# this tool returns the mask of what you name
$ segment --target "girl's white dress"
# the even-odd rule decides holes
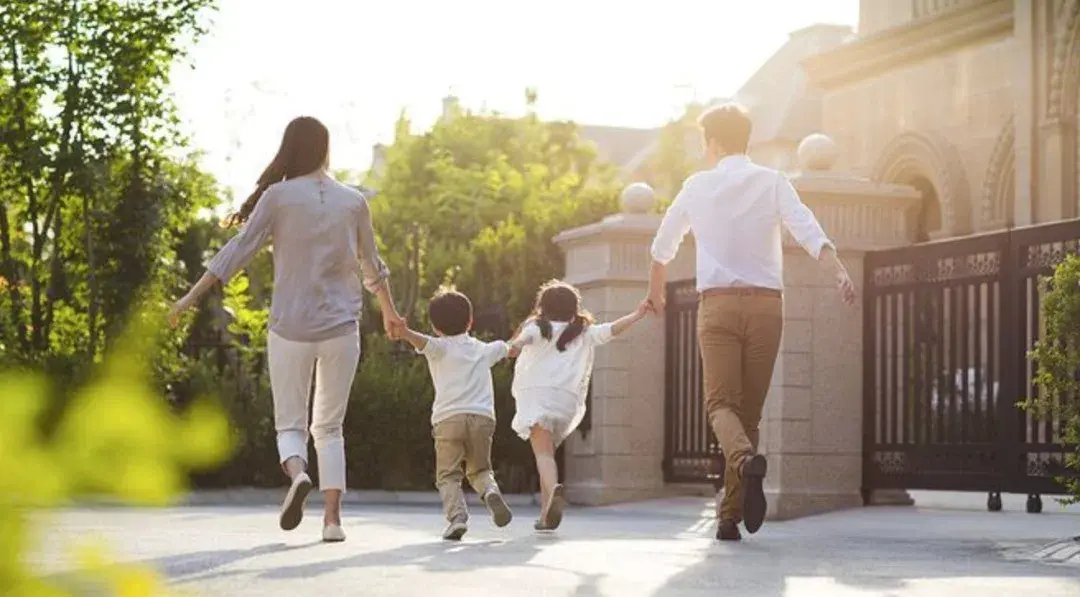
[[[513,430],[523,439],[528,440],[533,426],[538,425],[552,433],[556,446],[562,443],[579,425],[586,411],[586,398],[593,366],[595,347],[609,342],[613,337],[611,324],[591,324],[560,353],[556,347],[557,340],[569,323],[553,321],[551,339],[544,339],[536,322],[530,322],[523,330],[517,343],[526,342],[516,362],[512,391],[516,405],[516,412],[511,424]]]

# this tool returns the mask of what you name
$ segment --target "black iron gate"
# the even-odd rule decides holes
[[[1032,384],[1033,368],[1025,355],[1040,335],[1040,297],[1037,277],[1049,274],[1068,252],[1077,252],[1080,221],[1069,221],[871,253],[866,256],[863,340],[864,370],[864,495],[879,488],[989,491],[991,509],[1000,509],[1000,492],[1028,493],[1030,510],[1042,509],[1037,495],[1058,493],[1063,490],[1053,479],[1066,448],[1060,443],[1059,421],[1036,421],[1015,405],[1036,390]]]
[[[670,283],[667,289],[666,356],[665,447],[664,470],[665,480],[669,482],[711,482],[719,486],[723,468],[719,445],[708,424],[703,398],[701,365],[696,333],[698,300],[694,279]]]

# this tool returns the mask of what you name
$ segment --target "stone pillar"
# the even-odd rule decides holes
[[[1040,175],[1039,180],[1039,189],[1033,211],[1035,223],[1045,223],[1076,217],[1077,163],[1077,145],[1076,128],[1073,115],[1067,115],[1041,125],[1039,132],[1041,150],[1039,156]]]
[[[771,519],[783,519],[843,508],[861,506],[863,414],[862,301],[851,307],[842,304],[831,276],[785,233],[785,326],[781,348],[763,418],[761,444],[770,461],[766,485]],[[865,251],[911,244],[913,237],[910,216],[919,204],[920,194],[911,187],[882,183],[829,173],[837,154],[834,143],[823,135],[810,135],[799,146],[800,173],[792,179],[802,199],[815,214],[836,245],[857,287],[861,287]]]
[[[664,385],[664,332],[662,319],[648,318],[629,332],[597,351],[592,380],[589,428],[574,432],[565,444],[565,475],[568,500],[576,504],[595,505],[659,496],[663,491]],[[554,240],[566,254],[566,281],[581,289],[585,306],[600,321],[611,321],[635,309],[647,292],[650,262],[648,250],[661,218],[651,213],[654,203],[653,189],[641,183],[628,186],[622,196],[623,211],[591,225],[561,233]]]

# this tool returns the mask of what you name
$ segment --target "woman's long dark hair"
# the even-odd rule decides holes
[[[539,291],[533,316],[542,336],[550,341],[552,334],[552,321],[570,322],[556,342],[556,347],[559,352],[565,351],[567,345],[583,333],[588,325],[592,324],[594,320],[591,314],[581,308],[581,299],[579,291],[571,285],[558,280],[552,280],[542,286]]]
[[[270,186],[278,182],[309,174],[327,166],[329,153],[329,131],[320,121],[312,117],[303,116],[292,120],[286,128],[277,154],[259,177],[255,191],[247,198],[238,211],[230,215],[225,224],[230,227],[241,225],[246,222],[261,197]]]

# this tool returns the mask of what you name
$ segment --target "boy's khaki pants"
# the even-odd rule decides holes
[[[472,414],[462,414],[452,416],[436,424],[433,429],[436,458],[436,484],[442,500],[447,520],[465,522],[469,518],[462,487],[462,479],[466,476],[474,489],[482,498],[490,492],[499,492],[491,466],[491,454],[492,440],[495,429],[495,421],[487,416]]]
[[[758,449],[759,426],[780,343],[783,320],[783,304],[780,292],[753,288],[706,291],[701,296],[698,317],[698,336],[701,355],[706,408],[710,424],[725,454],[724,494],[719,508],[721,520],[741,521],[743,500],[741,470],[742,463]]]

